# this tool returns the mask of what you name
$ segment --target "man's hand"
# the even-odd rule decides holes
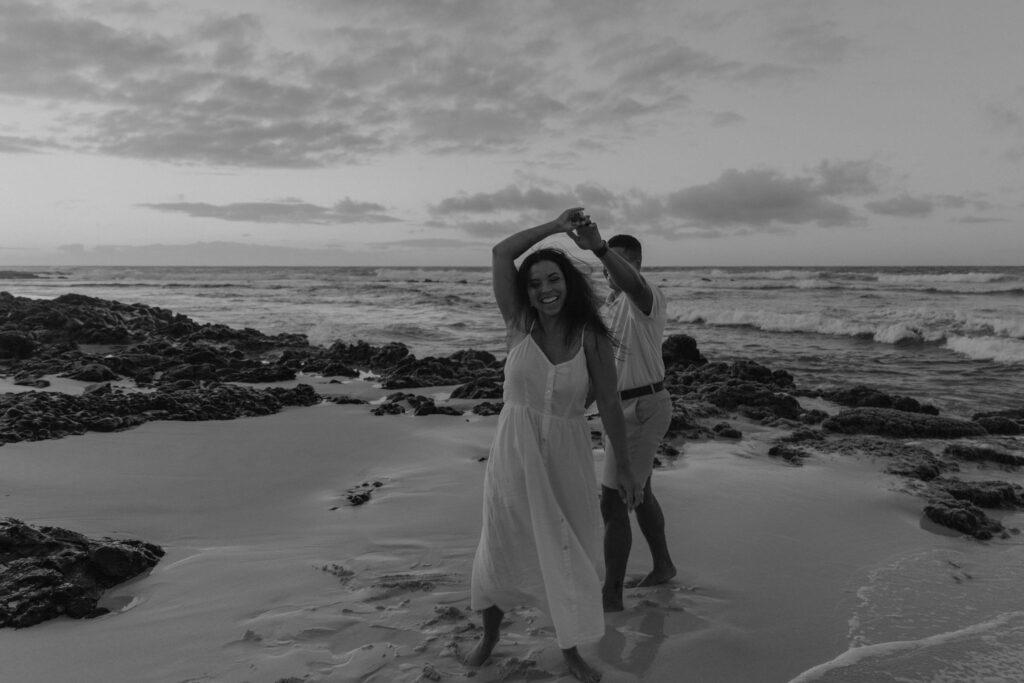
[[[575,226],[575,230],[567,233],[580,248],[586,250],[594,250],[600,248],[604,242],[599,231],[597,224],[591,221],[587,215],[586,221]]]

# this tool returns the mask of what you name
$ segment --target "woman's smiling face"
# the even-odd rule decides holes
[[[532,265],[528,273],[527,286],[530,305],[537,310],[539,314],[552,316],[556,315],[561,311],[564,304],[566,293],[566,282],[561,270],[555,262],[543,260]]]

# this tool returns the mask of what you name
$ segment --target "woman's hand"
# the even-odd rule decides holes
[[[631,470],[626,472],[619,472],[619,494],[623,502],[627,507],[628,510],[633,510],[643,502],[644,494],[644,484],[637,482]]]
[[[589,216],[585,215],[582,207],[575,207],[563,211],[554,222],[562,232],[570,233],[580,226],[589,222]]]

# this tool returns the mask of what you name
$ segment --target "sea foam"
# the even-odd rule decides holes
[[[1000,683],[1018,680],[1024,668],[1024,613],[1018,611],[1000,614],[991,619],[959,629],[914,640],[886,642],[852,648],[830,661],[814,667],[794,678],[788,683],[850,683],[868,681],[875,683],[893,682],[908,683],[961,683],[968,681]]]
[[[998,337],[981,337],[953,336],[946,339],[946,347],[956,352],[977,360],[990,360],[1005,363],[1024,363],[1024,340],[1018,339]]]

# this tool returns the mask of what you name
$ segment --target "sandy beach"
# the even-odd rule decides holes
[[[479,530],[482,476],[496,416],[373,416],[366,405],[321,404],[262,417],[200,423],[160,421],[122,432],[7,444],[0,451],[3,512],[31,523],[66,527],[93,537],[139,538],[163,546],[167,554],[151,573],[110,591],[104,601],[113,613],[91,620],[58,619],[26,629],[0,631],[5,681],[192,682],[503,680],[571,681],[543,614],[527,611],[510,612],[504,637],[487,666],[473,671],[458,660],[479,634],[479,616],[468,610],[469,572]],[[990,551],[977,541],[922,528],[921,503],[869,458],[822,456],[797,467],[764,455],[774,430],[748,423],[742,440],[690,442],[654,474],[680,576],[666,586],[628,590],[626,612],[608,615],[605,638],[581,648],[609,681],[785,682],[846,652],[852,612],[870,573],[900,557],[921,551],[956,552],[962,559]],[[305,377],[320,394],[343,393],[374,400],[387,393],[359,379],[339,384]],[[637,532],[629,576],[642,577],[649,559]],[[353,507],[345,493],[365,487],[373,491],[368,503]],[[443,401],[449,387],[417,391]],[[604,455],[595,449],[595,468]]]

